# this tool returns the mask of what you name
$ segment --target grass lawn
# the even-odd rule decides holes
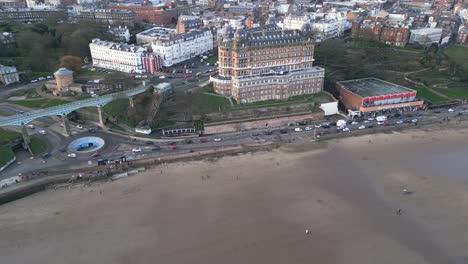
[[[206,61],[206,62],[211,64],[212,63],[216,63],[218,60],[218,56],[211,56],[213,57],[209,57]]]
[[[8,102],[15,104],[30,108],[45,108],[59,105],[67,103],[71,103],[69,101],[58,99],[29,99],[31,100],[26,100],[10,101]]]
[[[435,88],[433,89],[451,98],[456,99],[461,99],[468,98],[468,88],[464,89],[465,88],[450,88],[444,89],[446,88]]]
[[[30,147],[32,152],[35,156],[45,152],[46,148],[47,148],[46,144],[41,138],[34,136],[32,137],[31,138]]]
[[[434,104],[436,104],[443,103],[448,101],[447,99],[436,94],[424,87],[413,87],[411,88],[417,91],[417,97],[422,98]]]
[[[138,122],[133,116],[129,115],[128,116],[129,100],[127,99],[118,99],[112,101],[104,106],[103,109],[105,113],[120,122],[130,127],[134,127],[136,126]]]
[[[192,96],[191,101],[193,107],[193,111],[200,114],[206,113],[217,112],[222,112],[232,107],[230,106],[229,100],[223,97],[215,95],[203,93],[197,93]]]
[[[10,146],[3,144],[5,145],[0,145],[0,167],[4,165],[14,157],[14,154],[10,147]]]
[[[28,98],[35,98],[39,97],[38,92],[37,94],[36,88],[32,88],[30,89],[24,90],[20,90],[12,92],[11,95],[12,96],[26,96]]]
[[[319,93],[315,94],[310,94],[295,96],[291,97],[286,100],[270,100],[251,103],[245,104],[237,104],[235,105],[235,109],[247,109],[264,107],[277,106],[296,104],[301,103],[305,103],[314,102],[315,98],[317,98],[324,95],[323,93]]]
[[[0,128],[0,166],[2,166],[7,162],[11,160],[14,156],[14,154],[10,147],[11,146],[8,146],[9,141],[22,135],[20,133],[3,129]]]
[[[175,121],[171,120],[161,120],[157,122],[153,127],[153,129],[158,129],[170,127],[175,125],[176,123]]]
[[[93,71],[85,69],[86,70],[82,70],[77,77],[77,79],[81,79],[98,78],[103,78],[108,74],[98,71]]]
[[[456,46],[451,46],[451,47],[445,50],[444,53],[450,57],[457,63],[463,65],[466,70],[468,70],[468,47]]]
[[[40,77],[44,77],[44,78],[48,76],[52,76],[54,74],[51,72],[32,72],[31,74],[31,78],[34,79],[36,79]]]
[[[13,139],[18,138],[16,137],[21,136],[21,134],[15,131],[13,131],[2,129],[0,127],[0,145],[2,145],[4,143],[8,142]]]

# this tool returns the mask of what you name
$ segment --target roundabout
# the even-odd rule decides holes
[[[79,153],[85,153],[94,152],[104,147],[105,143],[104,139],[103,139],[99,137],[91,136],[86,136],[88,137],[83,137],[73,140],[68,146],[69,151]]]

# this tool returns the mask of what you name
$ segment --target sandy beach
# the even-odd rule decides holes
[[[430,131],[416,130],[401,133],[381,134],[335,140],[318,145],[314,143],[297,143],[268,152],[257,152],[205,161],[181,162],[153,168],[139,175],[112,182],[95,183],[88,187],[64,188],[38,193],[17,201],[0,206],[0,261],[8,264],[43,263],[169,263],[273,263],[420,264],[468,263],[468,129]]]

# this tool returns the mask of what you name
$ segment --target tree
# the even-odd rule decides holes
[[[53,63],[53,58],[48,56],[48,49],[50,44],[50,40],[49,36],[43,36],[38,33],[34,32],[27,31],[23,31],[18,33],[17,42],[19,52],[23,58],[20,68],[27,70],[38,71],[44,71],[51,68],[50,67]]]
[[[119,72],[113,72],[105,76],[104,81],[105,84],[112,85],[113,88],[116,89],[120,88],[124,89],[126,88],[134,85],[134,83],[126,74]]]
[[[81,60],[80,58],[75,56],[65,55],[60,58],[60,67],[66,68],[73,71],[75,73],[76,73],[80,72],[81,68]]]

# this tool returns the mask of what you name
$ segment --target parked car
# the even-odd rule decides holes
[[[35,129],[35,126],[31,124],[27,126],[29,129]]]
[[[92,154],[91,157],[98,157],[101,155],[97,152],[96,152]]]
[[[362,125],[357,128],[361,130],[367,128],[363,125]]]
[[[411,122],[414,123],[418,122],[418,119],[412,119]]]
[[[69,153],[67,156],[70,158],[75,158],[78,156],[74,153]]]
[[[306,127],[305,128],[306,131],[311,131],[312,129],[312,128],[308,126]]]
[[[154,142],[150,141],[146,141],[145,144],[150,145],[154,144]]]
[[[81,129],[83,129],[83,126],[79,125],[77,125],[76,128]]]
[[[152,151],[157,151],[161,150],[160,146],[154,146],[152,149]]]
[[[173,150],[177,149],[176,145],[170,145],[169,148]]]
[[[137,153],[142,151],[141,148],[133,148],[132,151],[133,153]]]
[[[202,138],[198,141],[201,143],[206,143],[208,140],[206,138]]]
[[[96,133],[96,129],[92,128],[87,131],[90,133]]]
[[[350,129],[346,127],[341,130],[344,132],[350,132]]]
[[[214,140],[215,142],[219,142],[223,139],[219,138],[215,138]]]
[[[46,159],[52,156],[51,153],[48,152],[42,155],[43,160],[44,159]]]
[[[296,132],[301,132],[304,130],[302,128],[298,127],[297,127],[293,130]]]
[[[42,135],[46,135],[48,133],[44,130],[39,130],[38,133]]]
[[[449,107],[448,112],[454,112],[455,110],[451,108],[450,109]]]
[[[286,129],[281,129],[280,132],[282,134],[287,134],[288,132],[288,130]]]

